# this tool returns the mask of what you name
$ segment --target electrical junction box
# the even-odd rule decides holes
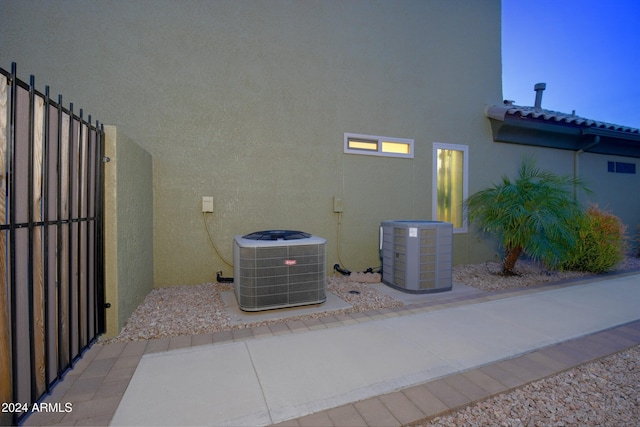
[[[203,196],[202,199],[202,212],[205,213],[212,213],[213,211],[213,197],[209,196]]]
[[[343,198],[339,197],[334,197],[333,202],[333,209],[334,213],[340,213],[344,212],[344,202]]]

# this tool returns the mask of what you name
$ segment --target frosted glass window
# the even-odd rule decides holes
[[[386,141],[382,141],[382,153],[390,153],[403,154],[408,155],[411,151],[411,146],[407,143],[394,142]]]
[[[434,151],[433,180],[434,184],[433,195],[433,216],[435,220],[453,223],[455,233],[467,232],[467,227],[463,203],[467,197],[468,181],[468,146],[451,144],[434,143]]]
[[[378,151],[378,145],[377,141],[370,140],[348,139],[348,148],[351,150],[359,150]]]

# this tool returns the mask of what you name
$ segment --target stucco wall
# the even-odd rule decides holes
[[[638,246],[635,239],[640,231],[640,197],[638,197],[638,188],[640,188],[640,161],[635,158],[628,158],[616,156],[609,156],[586,153],[581,153],[578,159],[578,173],[586,182],[586,184],[595,194],[582,197],[585,203],[592,202],[596,203],[601,209],[615,213],[627,225],[627,233],[634,246]],[[636,167],[636,174],[613,173],[608,171],[608,162],[634,163]]]
[[[500,1],[422,1],[112,1],[32,1],[2,2],[0,64],[14,62],[51,86],[52,93],[64,93],[67,100],[81,105],[103,123],[111,123],[153,156],[154,286],[202,283],[213,279],[216,270],[232,273],[210,250],[201,214],[201,196],[214,196],[214,213],[207,217],[214,240],[226,258],[232,259],[232,236],[262,229],[287,228],[304,230],[328,239],[328,267],[337,262],[338,247],[345,267],[355,270],[378,266],[378,225],[387,219],[432,219],[432,142],[470,145],[472,176],[470,191],[475,191],[501,175],[507,156],[518,157],[521,150],[492,143],[489,123],[484,114],[485,105],[501,102]],[[347,132],[415,139],[415,159],[394,159],[343,154],[343,134]],[[455,237],[455,262],[485,260],[490,246],[472,234]],[[340,237],[332,202],[334,196],[345,198]]]
[[[153,202],[152,179],[152,159],[150,155],[128,138],[114,126],[105,126],[105,155],[111,159],[105,166],[105,301],[111,304],[111,308],[107,309],[107,337],[117,335],[131,314],[153,287]]]

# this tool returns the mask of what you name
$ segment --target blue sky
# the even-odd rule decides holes
[[[513,100],[518,105],[532,106],[535,98],[534,84],[540,82],[548,83],[542,101],[542,108],[568,113],[575,110],[577,116],[631,127],[640,128],[640,0],[502,0],[502,25],[503,98]]]

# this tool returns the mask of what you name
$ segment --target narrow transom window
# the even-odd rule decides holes
[[[462,233],[467,231],[467,222],[463,202],[467,199],[468,185],[468,146],[452,144],[434,143],[433,148],[433,216],[436,220],[453,223],[454,233]]]
[[[627,174],[636,174],[636,164],[634,163],[617,162],[609,161],[608,164],[608,172]]]
[[[351,154],[358,154],[382,156],[413,158],[414,156],[413,151],[414,139],[409,139],[368,135],[344,133],[344,152]]]

